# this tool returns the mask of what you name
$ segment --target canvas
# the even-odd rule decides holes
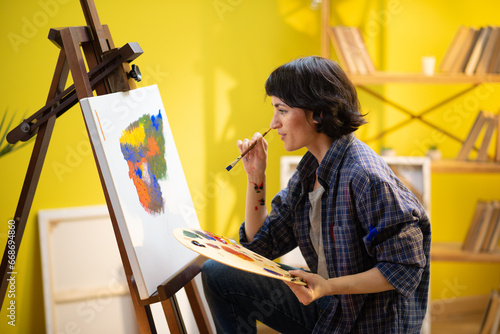
[[[164,107],[157,86],[154,85],[129,91],[82,99],[80,103],[89,132],[92,144],[95,150],[99,167],[103,176],[118,223],[141,299],[147,298],[156,292],[158,285],[171,278],[180,270],[196,258],[196,254],[179,245],[173,235],[173,229],[180,227],[199,227],[198,221]]]

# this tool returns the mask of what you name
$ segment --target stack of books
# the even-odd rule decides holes
[[[489,26],[477,28],[472,27],[460,26],[457,31],[440,64],[439,71],[447,73],[464,73],[468,75],[494,73],[500,73],[500,28],[495,26]]]
[[[347,73],[365,75],[374,73],[376,70],[372,60],[369,55],[359,27],[333,26],[329,32],[328,32],[341,66]]]
[[[470,153],[475,146],[474,145],[481,133],[483,134],[481,142],[476,159],[475,160],[481,162],[488,162],[488,148],[489,148],[493,138],[494,131],[497,130],[496,143],[496,149],[494,159],[493,157],[494,162],[500,162],[500,137],[499,133],[500,115],[485,111],[479,111],[474,123],[465,140],[457,156],[457,160],[462,161],[473,160],[469,158]]]
[[[492,252],[496,250],[500,239],[500,201],[496,200],[491,201],[479,200],[476,205],[475,212],[464,242],[462,246],[462,250],[476,253],[483,252]]]
[[[490,297],[481,325],[479,334],[495,334],[499,332],[500,326],[500,292],[496,290],[493,290],[490,295]]]

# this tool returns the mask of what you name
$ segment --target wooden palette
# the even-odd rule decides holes
[[[193,228],[181,228],[175,228],[173,232],[176,239],[182,244],[192,250],[206,257],[235,268],[265,276],[295,283],[301,285],[307,285],[301,278],[292,276],[288,271],[282,268],[279,264],[264,257],[246,248],[227,238],[204,230]]]

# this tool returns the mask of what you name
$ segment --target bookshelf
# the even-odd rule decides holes
[[[478,65],[481,61],[472,45],[469,53],[474,54],[477,68],[464,61],[460,69],[450,62],[451,55],[446,55],[448,59],[446,65],[454,68],[447,69],[440,67],[438,72],[431,75],[414,72],[398,72],[366,71],[350,63],[345,62],[346,55],[357,56],[353,51],[338,55],[345,50],[339,49],[339,42],[334,34],[335,29],[331,24],[331,11],[330,0],[322,0],[321,15],[321,55],[326,58],[332,58],[332,45],[340,62],[344,60],[342,66],[351,80],[358,90],[362,90],[378,100],[411,117],[380,132],[374,137],[368,138],[365,142],[381,139],[389,133],[400,129],[415,121],[421,122],[426,125],[439,131],[462,145],[469,141],[465,138],[460,138],[442,124],[434,124],[422,117],[436,111],[445,104],[450,103],[479,87],[481,85],[500,84],[500,74],[497,67],[493,74],[490,66],[488,71]],[[370,86],[401,85],[404,84],[431,85],[455,85],[460,87],[459,91],[449,96],[444,96],[435,104],[423,110],[414,110],[388,98]],[[451,311],[449,317],[442,322],[438,319],[440,314],[432,314],[432,333],[447,333],[452,329],[457,329],[456,333],[478,333],[485,306],[484,302],[476,309],[477,317],[467,320],[467,314],[471,314],[471,304],[468,300],[469,296],[461,296],[450,300],[431,300],[431,307],[434,302],[442,305],[446,304],[446,309]],[[474,263],[478,264],[495,265],[500,264],[500,249],[488,252],[475,252],[463,250],[463,242],[433,242],[431,249],[431,261],[444,263],[449,262],[467,265]],[[487,162],[471,161],[467,158],[461,160],[439,160],[431,162],[430,173],[445,174],[473,174],[486,174],[491,175],[500,174],[499,150],[497,150],[494,158],[490,156],[486,159],[494,162]],[[500,28],[480,27],[475,33],[477,38],[484,33],[493,35],[492,31],[496,29],[497,46],[493,43],[488,47],[500,49]],[[423,332],[430,333],[431,323],[424,324]],[[455,305],[464,305],[461,312],[452,311]],[[475,30],[468,27],[460,27],[458,31]],[[450,45],[456,44],[457,35]],[[473,150],[480,151],[477,147],[473,146]],[[482,43],[487,44],[485,36]],[[496,140],[499,148],[500,141]],[[495,132],[500,133],[498,127]]]

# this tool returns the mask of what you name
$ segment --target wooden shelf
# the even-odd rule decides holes
[[[356,85],[378,84],[395,83],[435,84],[475,84],[475,85],[483,83],[500,83],[500,74],[468,75],[461,73],[437,73],[431,76],[429,76],[416,72],[414,73],[410,72],[406,73],[396,72],[377,72],[372,74],[367,75],[351,74],[347,73],[351,81]]]
[[[439,160],[431,162],[431,171],[434,173],[500,173],[500,163],[488,162],[461,161],[454,160]]]
[[[491,295],[483,295],[461,296],[457,295],[450,298],[441,298],[430,301],[430,309],[432,321],[431,330],[431,334],[446,334],[450,333],[457,334],[478,334],[480,331],[481,323]]]
[[[500,263],[500,250],[498,249],[493,252],[487,253],[474,253],[467,251],[463,251],[461,248],[463,243],[436,243],[431,244],[431,261],[440,261],[463,262],[471,262],[494,263]]]

